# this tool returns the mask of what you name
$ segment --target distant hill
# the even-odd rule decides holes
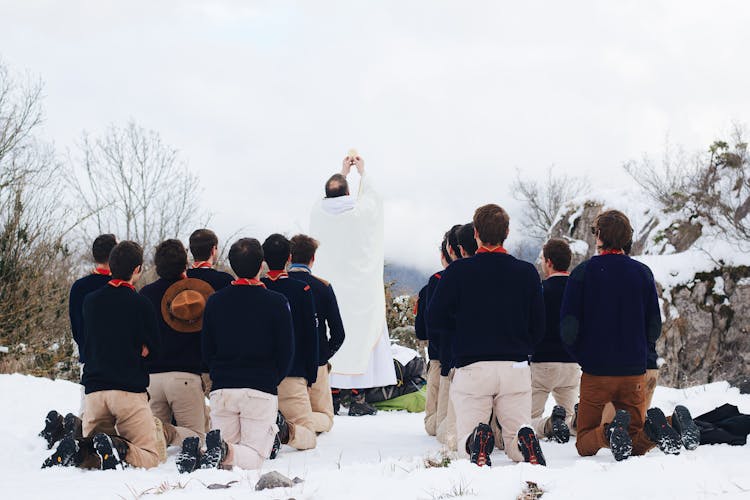
[[[430,274],[414,267],[397,263],[386,262],[384,270],[384,281],[387,283],[394,283],[392,291],[394,295],[416,295],[421,288],[426,284]]]

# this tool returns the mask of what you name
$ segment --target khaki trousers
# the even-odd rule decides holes
[[[148,397],[146,393],[134,393],[116,390],[107,390],[90,393],[86,395],[83,421],[83,437],[90,437],[99,432],[118,436],[128,443],[128,451],[125,457],[125,461],[135,467],[151,468],[157,466],[160,461],[156,439],[156,427],[153,415],[148,403]]]
[[[487,423],[490,415],[493,411],[502,429],[502,438],[504,442],[506,455],[512,460],[518,462],[525,461],[518,447],[517,435],[519,428],[530,420],[531,408],[531,377],[528,363],[507,361],[484,361],[475,363],[456,369],[450,391],[450,396],[456,411],[456,432],[458,440],[457,450],[460,458],[468,457],[465,444],[467,439],[479,423]]]
[[[223,465],[235,465],[243,469],[260,469],[265,459],[269,457],[278,428],[276,422],[278,407],[277,396],[253,389],[221,389],[210,392],[211,426],[220,430],[222,439],[228,444],[228,454]]]
[[[545,405],[551,393],[556,403],[566,409],[566,423],[571,430],[571,434],[575,434],[572,424],[574,413],[574,406],[578,402],[580,385],[581,369],[577,363],[549,362],[531,363],[532,401],[532,425],[537,436],[540,437],[545,435],[545,426],[550,417],[543,417]]]
[[[601,448],[609,448],[609,443],[605,433],[605,423],[601,423],[604,406],[611,401],[616,409],[623,409],[629,412],[631,418],[628,431],[633,443],[633,455],[642,455],[654,447],[654,443],[649,440],[644,431],[646,388],[646,375],[624,376],[595,376],[583,373],[581,379],[581,386],[577,428],[576,448],[581,456],[588,456],[595,455]]]
[[[650,408],[654,393],[658,380],[658,369],[649,369],[646,371],[645,390],[645,398],[643,410],[644,414]],[[602,414],[602,423],[609,423],[613,420],[615,413],[615,409],[612,403],[610,402],[606,404]]]
[[[316,447],[315,417],[313,415],[306,379],[302,377],[285,377],[278,386],[278,402],[279,410],[286,420],[294,424],[295,429],[294,433],[290,433],[289,445],[300,450],[312,449]]]
[[[440,385],[440,362],[437,360],[430,360],[428,365],[426,389],[426,401],[424,423],[426,433],[431,436],[435,436],[437,432],[437,415],[438,397]]]
[[[313,425],[313,431],[318,433],[330,431],[333,425],[333,403],[330,385],[330,364],[318,366],[316,382],[312,386],[308,388],[308,393],[311,405]]]
[[[439,422],[436,433],[438,441],[446,446],[450,450],[456,451],[456,416],[455,409],[450,397],[450,389],[455,373],[455,369],[451,369],[448,376],[441,378],[441,391],[443,383],[448,387],[444,390],[447,403],[445,411],[445,417]]]
[[[205,402],[200,375],[184,372],[165,372],[150,374],[150,383],[147,390],[150,396],[149,404],[154,415],[163,422],[167,444],[180,446],[186,437],[199,437],[202,443],[205,436],[205,425],[206,417]],[[173,417],[176,425],[172,425]]]

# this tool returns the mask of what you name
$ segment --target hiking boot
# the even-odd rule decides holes
[[[277,433],[275,437],[269,457],[269,459],[273,460],[274,459],[278,456],[278,452],[280,451],[281,443],[278,433]]]
[[[679,434],[668,424],[665,416],[661,409],[657,408],[650,408],[647,412],[644,430],[648,438],[655,443],[660,450],[664,453],[678,455],[682,446]]]
[[[491,466],[491,461],[490,456],[494,448],[494,436],[490,426],[484,423],[480,423],[466,441],[466,451],[468,452],[471,462],[481,467],[485,465]]]
[[[518,447],[522,454],[525,462],[530,464],[546,466],[546,460],[542,452],[540,444],[532,428],[528,426],[524,426],[519,429],[517,436],[518,438]]]
[[[688,409],[685,406],[677,405],[672,415],[672,420],[671,424],[674,429],[680,436],[682,443],[687,450],[694,450],[700,445],[700,429],[694,422]]]
[[[77,466],[79,462],[78,457],[79,451],[79,447],[77,442],[72,435],[66,435],[60,442],[53,454],[43,462],[42,468],[46,468],[54,466]]]
[[[620,409],[616,411],[615,415],[611,423],[605,427],[605,438],[609,441],[610,447],[616,461],[626,460],[632,453],[632,440],[628,433],[628,427],[630,423],[630,414],[625,410]]]
[[[281,412],[279,410],[277,414],[276,424],[279,430],[275,437],[269,457],[269,459],[275,459],[277,456],[282,444],[288,444],[290,437],[290,428],[288,423]]]
[[[200,458],[198,468],[203,469],[220,468],[228,452],[228,446],[221,437],[219,429],[215,429],[208,432],[205,439],[207,450]]]
[[[579,405],[577,402],[574,406],[574,413],[571,424],[571,429],[576,431],[577,433],[577,427],[578,411]]]
[[[115,446],[111,437],[103,433],[96,433],[93,438],[93,447],[101,462],[100,467],[101,470],[115,470],[119,464],[121,469],[124,469],[124,459],[127,448],[125,445],[124,451],[122,446]]]
[[[338,392],[332,392],[333,409],[334,415],[338,415],[341,405],[341,396],[340,391],[336,391]]]
[[[64,418],[63,423],[63,430],[65,435],[72,434],[74,438],[79,439],[83,437],[82,432],[82,420],[77,416],[69,412]]]
[[[366,402],[364,394],[360,393],[356,394],[353,391],[352,396],[352,400],[349,406],[348,415],[351,416],[355,416],[374,415],[377,413],[377,409],[371,405]]]
[[[63,438],[65,434],[64,429],[64,419],[56,410],[50,410],[45,419],[45,427],[38,435],[46,440],[47,444],[47,449],[51,449],[57,441]]]
[[[565,421],[566,417],[566,412],[565,408],[557,404],[553,409],[552,413],[545,426],[545,437],[553,440],[559,443],[567,443],[570,438],[570,430]],[[547,428],[549,425],[549,431]]]
[[[197,468],[200,458],[200,451],[199,453],[200,439],[197,437],[188,437],[183,440],[181,452],[177,455],[176,464],[179,473],[190,473]]]

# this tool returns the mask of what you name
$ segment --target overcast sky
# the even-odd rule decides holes
[[[622,162],[650,153],[658,156],[666,139],[693,149],[704,148],[735,121],[750,122],[750,71],[748,64],[750,1],[570,1],[528,2],[407,0],[385,1],[164,1],[0,0],[0,57],[12,70],[40,76],[45,81],[46,135],[63,151],[85,130],[95,133],[130,119],[161,134],[202,178],[202,205],[214,214],[212,225],[222,236],[246,226],[245,235],[263,238],[269,233],[307,230],[310,207],[350,147],[357,147],[386,201],[386,257],[428,270],[438,266],[436,247],[442,233],[452,224],[469,221],[475,207],[491,201],[508,207],[515,240],[522,236],[519,208],[508,188],[517,168],[532,179],[554,164],[559,171],[590,176],[595,187],[612,187],[631,182],[621,168]]]

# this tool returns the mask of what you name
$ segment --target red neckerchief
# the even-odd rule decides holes
[[[108,282],[108,286],[109,285],[116,288],[123,287],[129,288],[134,291],[135,291],[135,287],[130,283],[127,281],[119,279],[113,279]]]
[[[617,250],[610,249],[606,250],[602,250],[599,254],[600,255],[624,255],[624,251],[622,250]]]
[[[236,286],[259,286],[263,288],[266,288],[264,284],[261,281],[254,278],[250,279],[244,278],[239,278],[231,282],[231,285]]]
[[[476,253],[478,254],[483,253],[493,253],[506,254],[508,253],[506,249],[502,246],[499,246],[493,249],[488,248],[484,246],[483,246],[478,249]]]
[[[111,272],[109,269],[96,267],[92,272],[92,274],[97,275],[111,276]]]
[[[275,281],[281,278],[283,278],[288,277],[288,273],[286,271],[282,270],[269,270],[267,274],[267,276],[270,280]]]
[[[568,276],[571,274],[568,272],[556,272],[549,275],[548,278],[559,276]]]
[[[212,264],[208,261],[197,261],[193,263],[192,268],[195,269],[208,269],[212,268]]]

